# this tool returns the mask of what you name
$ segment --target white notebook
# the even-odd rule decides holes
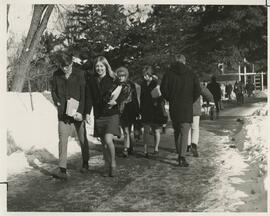
[[[69,98],[71,99],[67,100],[67,104],[66,113],[67,115],[73,117],[77,111],[77,110],[79,106],[79,101],[78,101],[73,98]]]
[[[111,95],[111,100],[114,101],[118,98],[121,92],[122,88],[122,86],[120,85],[118,86],[114,89],[114,90]]]

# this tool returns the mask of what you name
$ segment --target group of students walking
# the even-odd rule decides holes
[[[140,86],[129,79],[129,73],[127,67],[120,67],[113,72],[110,65],[105,56],[99,56],[94,60],[92,73],[85,76],[85,72],[79,67],[81,66],[72,61],[72,56],[64,54],[59,57],[58,61],[59,68],[54,74],[52,82],[52,97],[58,111],[59,129],[59,167],[53,175],[58,178],[67,179],[67,149],[68,137],[71,136],[74,130],[76,131],[80,142],[82,155],[82,167],[81,172],[87,172],[89,168],[89,149],[85,125],[86,123],[93,124],[90,115],[93,108],[94,120],[94,136],[100,138],[102,145],[104,161],[107,175],[112,177],[116,175],[116,167],[115,146],[113,141],[115,136],[121,137],[121,127],[124,134],[124,146],[123,153],[125,157],[134,150],[131,141],[131,130],[132,126],[140,128],[139,121],[143,128],[144,157],[149,157],[150,132],[154,134],[154,154],[158,154],[160,138],[160,130],[167,121],[168,117],[165,108],[165,99],[169,104],[169,111],[174,131],[175,144],[178,155],[177,159],[179,166],[186,167],[189,165],[185,158],[187,150],[191,150],[195,157],[198,157],[197,147],[199,138],[199,118],[201,110],[201,105],[200,94],[209,100],[213,100],[212,94],[200,83],[197,75],[188,69],[185,64],[186,60],[183,55],[176,55],[174,63],[171,66],[169,72],[165,73],[160,83],[155,75],[151,66],[145,66],[142,73],[143,81]],[[66,113],[67,105],[67,101],[72,98],[79,102],[77,111],[71,116]]]

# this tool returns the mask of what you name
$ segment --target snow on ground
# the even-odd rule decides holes
[[[267,170],[267,160],[268,148],[269,142],[267,138],[269,137],[268,133],[269,123],[267,113],[268,115],[268,109],[266,105],[255,111],[251,117],[246,118],[244,123],[243,128],[235,137],[236,141],[247,155],[246,160],[252,164],[258,164],[259,168],[259,176],[266,176]],[[265,184],[266,191],[268,187],[267,188]]]
[[[34,111],[31,107],[30,94],[28,93],[22,93],[8,92],[6,100],[7,119],[6,124],[8,136],[8,150],[9,154],[8,159],[8,174],[14,174],[29,168],[27,161],[27,155],[37,153],[39,150],[44,160],[51,158],[58,159],[58,128],[57,111],[53,104],[40,93],[32,93]],[[70,137],[68,147],[68,156],[81,151],[77,141],[74,138]]]
[[[43,97],[41,93],[32,93],[34,110],[32,110],[31,106],[30,97],[29,93],[17,93],[9,92],[7,95],[7,114],[8,118],[7,123],[7,129],[9,133],[14,140],[17,146],[23,150],[23,151],[27,151],[35,149],[41,149],[45,148],[52,154],[57,158],[58,152],[58,136],[57,113],[55,107],[47,100]]]
[[[221,166],[219,166],[217,173],[213,178],[208,181],[212,182],[216,182],[210,193],[206,194],[204,198],[204,202],[199,205],[198,208],[207,207],[204,211],[213,211],[217,212],[236,211],[246,212],[253,211],[266,211],[267,201],[267,191],[269,191],[267,169],[267,162],[268,146],[267,135],[269,126],[268,117],[268,112],[266,103],[262,104],[253,104],[252,108],[248,110],[249,114],[256,106],[257,108],[253,115],[247,117],[244,115],[248,112],[243,112],[243,125],[241,131],[235,135],[231,141],[229,137],[223,137],[224,140],[220,139],[220,143],[227,143],[229,144],[220,149],[220,158]],[[236,110],[233,107],[231,111]],[[233,145],[237,148],[232,148]]]

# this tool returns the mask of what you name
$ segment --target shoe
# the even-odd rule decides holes
[[[198,157],[199,155],[198,156],[197,145],[193,143],[191,145],[191,151],[194,157]]]
[[[63,172],[61,172],[60,168],[57,169],[52,172],[52,177],[63,180],[67,180],[68,178],[68,174]]]
[[[149,154],[148,153],[144,153],[144,157],[147,158],[149,158]]]
[[[128,150],[125,148],[122,153],[123,153],[124,158],[125,157],[128,157]]]
[[[80,170],[81,174],[82,172],[83,174],[88,172],[89,170],[89,168],[87,167],[82,167]]]
[[[153,153],[154,155],[158,155],[159,153],[160,152],[155,150]]]
[[[114,167],[110,166],[109,173],[110,178],[111,177],[115,177],[116,175],[116,167]]]
[[[134,150],[134,149],[135,148],[131,147],[129,148],[128,149],[128,154],[132,154]]]
[[[186,152],[190,152],[191,147],[192,146],[188,145],[186,151]]]
[[[178,160],[180,168],[181,167],[188,167],[189,165],[185,159],[185,157],[180,157],[179,155]]]

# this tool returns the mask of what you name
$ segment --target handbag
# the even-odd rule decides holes
[[[155,113],[154,120],[155,118],[155,123],[162,124],[166,124],[168,121],[168,113],[166,112],[165,105],[165,100],[161,97],[159,98],[158,98],[156,103],[155,104]]]

